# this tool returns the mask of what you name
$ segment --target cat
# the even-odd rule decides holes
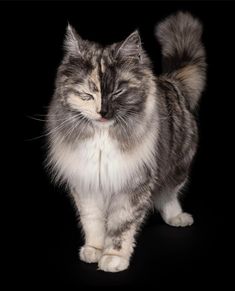
[[[48,151],[47,162],[56,183],[65,183],[77,210],[85,241],[79,252],[81,260],[88,263],[98,263],[98,269],[108,272],[119,272],[128,268],[135,244],[135,237],[149,212],[155,207],[167,224],[178,227],[190,226],[193,222],[193,217],[182,210],[179,197],[188,177],[191,163],[196,153],[198,138],[198,132],[195,115],[200,97],[205,85],[206,75],[205,49],[201,41],[202,27],[200,21],[187,12],[179,11],[165,19],[156,26],[156,36],[162,48],[163,60],[163,73],[159,76],[154,75],[151,62],[142,45],[139,32],[135,31],[124,40],[104,47],[96,43],[82,39],[72,27],[68,25],[64,44],[65,54],[62,62],[58,69],[55,86],[55,91],[49,107],[47,124],[48,136]]]

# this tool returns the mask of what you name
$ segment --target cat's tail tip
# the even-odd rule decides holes
[[[178,42],[187,36],[191,35],[196,40],[200,40],[202,34],[203,28],[201,22],[189,12],[187,12],[179,11],[167,17],[162,21],[156,25],[155,30],[155,34],[159,41],[163,47],[168,43],[169,45],[169,37],[174,37],[174,41],[175,39],[176,41],[178,37]]]

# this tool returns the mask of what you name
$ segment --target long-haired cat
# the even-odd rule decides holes
[[[55,92],[49,109],[47,127],[49,132],[48,145],[48,161],[56,181],[65,183],[77,208],[85,240],[84,246],[80,250],[80,259],[89,263],[97,262],[99,269],[109,272],[117,272],[127,269],[135,244],[135,236],[150,209],[154,205],[166,223],[173,226],[190,226],[193,222],[192,216],[182,210],[179,200],[179,195],[187,180],[191,163],[197,148],[198,133],[195,117],[195,111],[205,83],[206,64],[204,47],[201,42],[202,27],[199,21],[187,13],[180,12],[163,20],[156,28],[156,35],[162,47],[164,73],[160,77],[153,74],[150,60],[143,49],[138,31],[133,33],[123,41],[104,47],[98,44],[82,39],[71,26],[68,26],[65,42],[65,56],[58,69]]]

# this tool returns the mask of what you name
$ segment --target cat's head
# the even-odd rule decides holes
[[[148,80],[151,76],[150,63],[141,45],[141,40],[138,31],[134,32],[123,41],[104,47],[104,48],[98,44],[82,39],[69,24],[67,31],[64,45],[66,52],[64,59],[58,71],[56,87],[59,93],[60,99],[67,110],[76,112],[83,118],[88,119],[96,124],[111,124],[114,122],[125,122],[126,117],[133,118],[137,118],[145,110],[145,102],[149,92]]]

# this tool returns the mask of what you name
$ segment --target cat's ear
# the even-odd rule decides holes
[[[74,28],[68,23],[67,30],[66,28],[66,33],[64,43],[64,47],[67,52],[74,55],[81,55],[83,44],[84,41],[83,40],[78,34]]]
[[[136,58],[140,59],[141,55],[142,48],[141,43],[141,39],[138,30],[136,30],[126,38],[118,47],[116,53],[116,57],[119,56],[123,57],[124,58]]]

